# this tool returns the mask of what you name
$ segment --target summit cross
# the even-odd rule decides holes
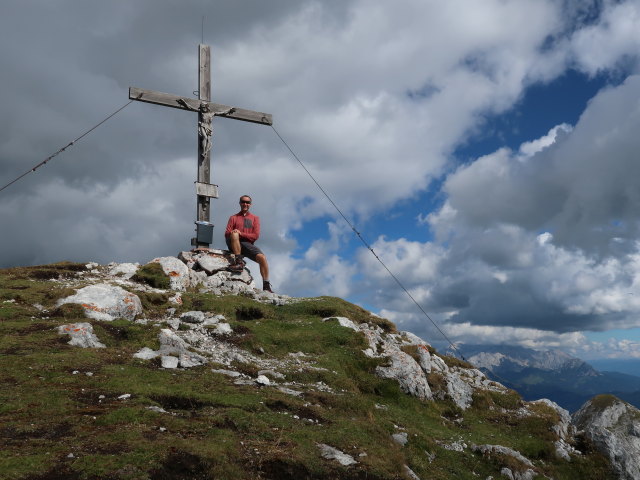
[[[213,226],[210,222],[210,198],[218,198],[217,185],[211,184],[211,169],[212,123],[213,117],[217,116],[266,125],[272,125],[272,116],[268,114],[215,103],[211,103],[210,45],[199,44],[199,95],[197,99],[137,88],[129,87],[129,99],[195,112],[198,112],[198,169],[196,185],[197,207],[196,237],[191,240],[191,244],[199,248],[209,246],[212,242]]]

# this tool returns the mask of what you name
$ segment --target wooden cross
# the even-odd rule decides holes
[[[197,236],[192,241],[192,245],[199,247],[208,247],[211,242],[212,228],[210,221],[210,198],[218,198],[217,185],[210,183],[210,169],[212,125],[213,116],[217,116],[272,126],[272,115],[219,104],[211,102],[210,46],[199,44],[199,98],[182,97],[170,94],[132,87],[129,90],[129,99],[191,111],[198,112],[198,173],[196,182],[197,208]]]

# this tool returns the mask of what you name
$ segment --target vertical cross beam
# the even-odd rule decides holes
[[[201,108],[198,114],[198,133],[199,137],[198,148],[198,164],[197,181],[202,184],[210,184],[211,145],[212,137],[212,121],[213,115],[208,112],[206,108]],[[199,44],[199,99],[203,102],[209,102],[211,99],[211,76],[210,67],[211,63],[210,48],[208,45]],[[210,197],[198,194],[197,197],[197,220],[203,222],[210,222]],[[208,247],[208,244],[203,244],[196,242],[198,247]]]

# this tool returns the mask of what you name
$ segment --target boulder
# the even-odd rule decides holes
[[[110,263],[108,266],[109,270],[108,273],[113,276],[120,277],[125,279],[129,279],[136,273],[139,268],[139,263]]]
[[[170,289],[178,291],[185,291],[189,284],[189,272],[190,270],[185,263],[175,257],[160,257],[153,259],[150,263],[156,263],[160,264],[164,273],[170,278]]]
[[[85,315],[96,320],[111,321],[117,318],[124,318],[128,320],[134,320],[137,315],[142,313],[142,308],[140,300],[137,295],[129,292],[118,286],[114,286],[109,284],[95,284],[79,289],[74,295],[58,300],[57,304],[58,306],[69,303],[80,304],[84,309]]]
[[[105,348],[106,346],[100,342],[96,335],[93,332],[92,324],[83,322],[81,323],[68,324],[59,326],[57,330],[59,334],[67,334],[72,338],[68,343],[74,346],[78,346],[84,348]]]
[[[611,395],[599,395],[585,403],[573,416],[573,424],[586,435],[602,453],[608,457],[621,480],[636,480],[640,478],[640,410],[621,400]]]
[[[197,259],[197,263],[200,268],[210,275],[214,273],[222,270],[226,270],[229,266],[230,262],[229,258],[221,255],[210,253],[206,254],[202,254],[198,255]]]
[[[472,403],[473,389],[466,381],[464,381],[460,374],[450,372],[445,374],[447,382],[447,393],[456,405],[463,410],[469,407]]]
[[[180,321],[188,323],[197,324],[205,322],[205,313],[201,311],[191,311],[180,314]]]
[[[427,382],[426,376],[416,361],[408,354],[398,349],[393,350],[389,349],[386,352],[390,360],[390,365],[386,366],[377,366],[376,371],[377,375],[383,378],[387,378],[396,380],[403,391],[424,400],[433,398],[431,390]]]

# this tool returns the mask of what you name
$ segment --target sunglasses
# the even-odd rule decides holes
[[[253,202],[249,201],[240,201],[240,204],[250,204]]]

